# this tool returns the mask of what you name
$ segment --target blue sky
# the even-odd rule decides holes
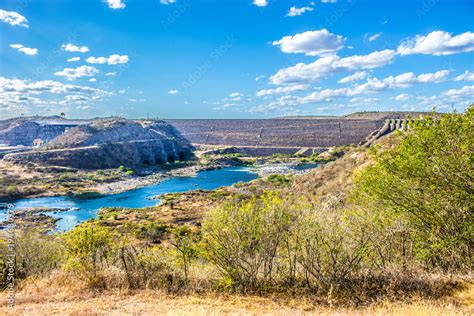
[[[287,115],[337,115],[370,110],[431,110],[434,105],[441,111],[463,110],[474,101],[474,5],[473,1],[413,0],[398,1],[328,0],[303,1],[255,0],[70,0],[0,0],[0,118],[35,114],[46,115],[64,113],[69,117],[82,117],[120,115],[132,118],[150,116],[168,118],[260,118]]]

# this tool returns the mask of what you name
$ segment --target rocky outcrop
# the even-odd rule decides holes
[[[20,164],[33,163],[87,169],[115,168],[121,165],[130,167],[137,166],[161,164],[178,160],[187,160],[193,157],[191,144],[179,134],[177,130],[169,124],[159,120],[134,121],[123,119],[100,119],[85,125],[80,125],[69,129],[39,149],[26,152],[8,154],[4,156],[4,160]]]
[[[64,133],[69,128],[76,126],[75,122],[70,124],[67,120],[63,120],[56,124],[44,124],[44,122],[35,119],[27,118],[25,119],[13,119],[0,122],[0,144],[3,144],[7,146],[16,146],[20,145],[25,146],[32,146],[35,139],[39,139],[43,142],[47,142]]]

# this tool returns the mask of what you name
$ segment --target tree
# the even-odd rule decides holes
[[[430,117],[415,121],[408,132],[401,134],[401,143],[395,147],[375,154],[376,163],[360,173],[356,180],[353,195],[357,204],[369,207],[388,216],[397,216],[408,221],[414,228],[410,236],[413,240],[417,257],[432,267],[441,267],[445,269],[471,269],[471,256],[474,245],[473,199],[474,187],[473,151],[474,129],[473,123],[474,109],[472,105],[464,114],[447,114]]]

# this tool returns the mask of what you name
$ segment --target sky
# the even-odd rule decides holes
[[[463,111],[474,102],[474,1],[434,0],[401,0],[397,1],[341,0],[288,1],[278,0],[0,0],[0,119],[24,115],[58,115],[62,113],[71,118],[82,118],[117,115],[132,118],[154,117],[165,118],[268,118],[289,115],[343,115],[358,111],[430,111],[434,108],[440,111]]]

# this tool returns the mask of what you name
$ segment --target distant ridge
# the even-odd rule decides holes
[[[398,119],[406,118],[407,116],[417,118],[415,117],[423,116],[432,115],[432,112],[422,112],[400,111],[366,111],[361,112],[355,112],[350,114],[339,116],[326,116],[322,115],[318,116],[291,116],[277,117],[274,119],[365,119],[369,120]]]

